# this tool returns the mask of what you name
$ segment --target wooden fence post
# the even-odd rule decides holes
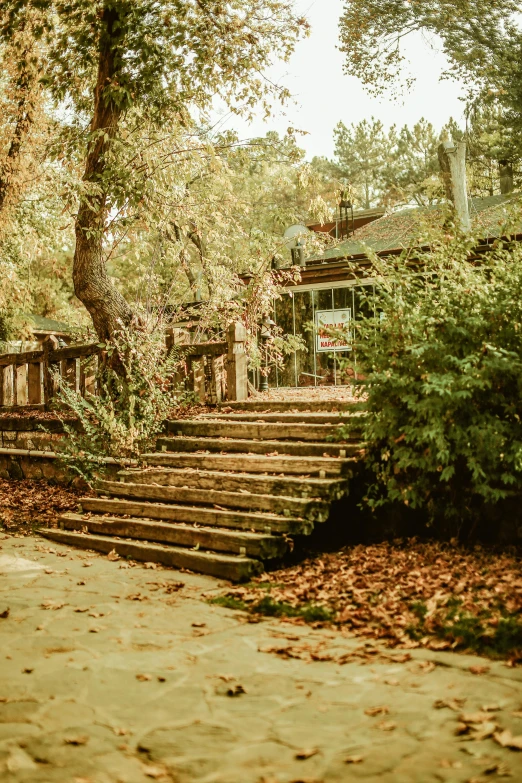
[[[245,351],[245,343],[247,335],[246,328],[242,323],[237,322],[232,324],[228,327],[227,334],[228,353],[227,356],[227,396],[229,400],[241,401],[247,399],[248,395],[247,357]]]
[[[50,334],[44,341],[42,346],[43,350],[43,359],[42,361],[43,373],[44,402],[47,406],[55,395],[57,390],[57,384],[52,375],[52,371],[58,366],[56,363],[50,362],[49,357],[50,352],[58,349],[59,343],[57,338]]]
[[[27,369],[28,391],[28,405],[39,405],[42,401],[42,391],[41,387],[42,383],[41,378],[41,362],[32,362],[27,364],[28,370]]]
[[[8,404],[8,398],[9,396],[7,390],[8,370],[8,366],[0,366],[0,407],[5,405],[6,407]]]
[[[96,377],[98,362],[98,357],[95,355],[80,360],[79,387],[81,396],[85,398],[87,394],[92,395],[96,395]]]

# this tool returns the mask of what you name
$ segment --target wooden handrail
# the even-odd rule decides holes
[[[103,350],[99,343],[93,343],[59,348],[57,339],[51,335],[44,341],[42,349],[38,350],[0,355],[0,408],[48,405],[57,392],[56,370],[71,387],[79,391],[84,396],[87,392],[95,393],[95,373],[86,369],[85,363],[78,360],[101,355]],[[185,364],[184,371],[178,372],[172,380],[177,384],[182,383],[196,394],[202,402],[220,402],[225,399],[242,400],[247,398],[247,359],[245,351],[246,329],[241,323],[233,323],[228,328],[226,341],[219,341],[191,344],[189,332],[171,327],[166,334],[166,346],[179,348]]]

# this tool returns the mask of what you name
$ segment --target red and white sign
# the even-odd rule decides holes
[[[343,351],[352,350],[352,346],[348,341],[350,337],[351,308],[316,311],[315,317],[316,333],[316,352],[339,351]],[[337,331],[341,330],[346,333],[346,340],[342,339],[335,339],[332,335],[333,330]]]

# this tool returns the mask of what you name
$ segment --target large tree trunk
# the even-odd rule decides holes
[[[104,190],[103,177],[107,167],[107,154],[111,141],[115,138],[122,110],[114,100],[111,91],[118,80],[115,64],[115,41],[121,30],[121,22],[116,11],[105,7],[101,24],[105,27],[101,36],[97,82],[95,90],[93,115],[90,128],[91,138],[88,150],[83,180],[87,187],[98,186],[102,188],[101,192],[81,199],[75,226],[76,242],[73,269],[73,278],[75,294],[85,306],[91,315],[95,329],[100,339],[107,340],[123,325],[127,326],[133,321],[133,311],[128,303],[112,283],[107,273],[105,256],[103,250],[103,241],[108,209],[107,196]]]
[[[19,71],[14,86],[17,97],[16,110],[13,130],[5,158],[0,164],[0,213],[12,199],[13,191],[16,191],[16,179],[19,171],[23,145],[26,141],[34,121],[36,108],[39,99],[38,90],[38,81],[40,61],[37,45],[32,38],[30,19],[23,16],[10,55],[17,58],[20,65]]]

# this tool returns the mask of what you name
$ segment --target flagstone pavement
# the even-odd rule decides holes
[[[205,601],[221,584],[212,578],[125,562],[53,545],[38,537],[0,536],[0,779],[6,783],[202,783],[328,783],[363,780],[383,783],[484,782],[503,777],[522,782],[522,752],[502,746],[493,737],[522,736],[522,670],[470,656],[413,649],[410,660],[400,663],[382,655],[339,662],[339,656],[361,647],[361,641],[328,629],[312,628],[272,619],[252,624],[245,615]],[[309,660],[306,649],[337,650],[332,660]],[[289,658],[276,652],[290,646],[305,651],[303,657]]]

